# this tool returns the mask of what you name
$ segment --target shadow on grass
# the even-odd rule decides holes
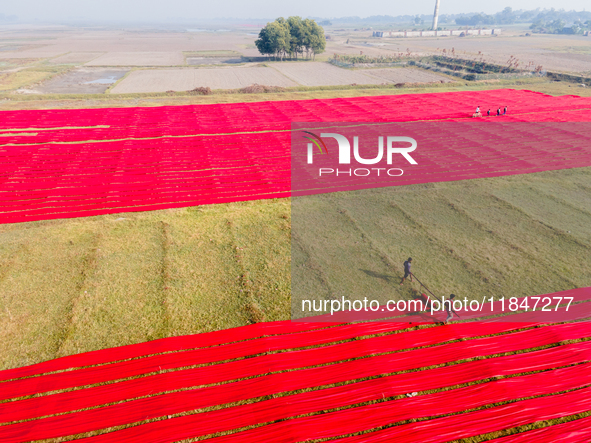
[[[381,279],[388,283],[395,284],[394,286],[395,288],[399,286],[402,277],[399,275],[397,276],[382,274],[370,270],[358,269],[363,272],[368,276]],[[407,299],[416,299],[420,298],[420,292],[413,288],[409,288],[404,292],[410,292],[410,294],[405,294]]]
[[[389,275],[383,274],[378,273],[370,270],[360,269],[360,270],[370,277],[379,278],[387,282],[388,283],[392,283],[396,281],[396,280],[400,280],[401,277],[397,277]]]

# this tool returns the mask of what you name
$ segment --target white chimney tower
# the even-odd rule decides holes
[[[438,24],[438,16],[439,12],[440,0],[436,0],[435,8],[434,13],[432,30],[437,30]]]

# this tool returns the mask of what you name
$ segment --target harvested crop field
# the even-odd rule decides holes
[[[3,72],[0,71],[0,91],[15,89],[37,82],[41,81],[51,75],[51,73],[40,70],[39,71],[33,70],[26,70],[10,69]]]
[[[290,87],[298,85],[270,67],[236,67],[234,68],[214,68],[200,69],[196,68],[140,70],[133,72],[114,88],[110,93],[137,93],[148,92],[185,91],[191,90],[197,87],[208,87],[212,89],[236,89],[245,87],[256,83],[269,86]]]
[[[54,48],[47,45],[41,45],[37,46],[26,47],[18,48],[14,48],[17,50],[0,52],[0,59],[47,59],[57,57],[64,54],[65,50],[60,50],[60,48]]]
[[[320,86],[343,85],[357,84],[361,85],[378,84],[384,83],[383,79],[367,75],[360,71],[356,71],[340,68],[326,62],[281,62],[279,63],[272,63],[272,67],[283,74],[290,79],[299,84],[305,86]]]
[[[43,93],[59,93],[96,94],[103,93],[114,83],[128,72],[128,69],[83,68],[74,70],[53,78],[45,82],[40,86],[34,89]]]
[[[568,53],[568,48],[580,46],[588,46],[590,38],[580,35],[535,34],[531,36],[521,38],[515,35],[502,35],[493,38],[481,37],[459,38],[450,39],[410,38],[402,40],[385,38],[380,40],[391,48],[407,48],[414,53],[439,53],[444,48],[449,52],[453,47],[457,55],[464,58],[483,57],[487,61],[502,65],[506,64],[508,59],[512,56],[519,60],[521,67],[531,62],[534,66],[542,65],[545,70],[564,72],[591,72],[591,53]]]
[[[168,52],[110,52],[90,61],[85,64],[85,66],[181,66],[185,64],[183,53],[180,51],[170,51]]]
[[[454,81],[448,77],[431,72],[419,69],[407,68],[382,68],[380,69],[372,69],[360,70],[363,74],[379,78],[384,81],[397,84],[398,83],[422,83],[441,82],[446,83]]]
[[[115,93],[144,93],[174,91],[186,91],[201,86],[213,89],[236,89],[255,84],[284,87],[301,86],[329,86],[355,84],[414,83],[443,82],[453,81],[446,77],[418,69],[404,68],[396,68],[352,70],[337,67],[331,64],[322,62],[288,62],[284,63],[274,63],[267,67],[250,66],[204,69],[184,69],[144,70],[133,72],[110,92]],[[187,64],[244,63],[242,58],[201,58],[187,57]]]
[[[59,64],[81,64],[86,63],[102,55],[102,52],[72,52],[49,60],[50,63]]]
[[[193,56],[185,58],[188,65],[218,65],[231,64],[244,63],[246,60],[239,57],[196,57]]]

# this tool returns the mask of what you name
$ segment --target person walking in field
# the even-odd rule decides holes
[[[506,115],[507,113],[507,106],[504,107],[503,115]]]
[[[446,305],[445,309],[447,313],[447,317],[445,323],[448,324],[451,320],[453,317],[454,312],[457,315],[456,311],[453,308],[453,299],[457,296],[454,294],[450,294],[449,299],[449,309]]]
[[[488,108],[487,115],[488,116],[490,116],[491,112],[490,108],[489,110]]]
[[[501,110],[500,106],[497,110],[497,116],[500,116],[501,114]]]
[[[403,265],[404,267],[404,272],[405,272],[401,282],[400,285],[403,285],[404,282],[407,277],[409,277],[411,282],[414,280],[412,280],[411,265],[412,259],[410,256],[407,261],[405,261]]]

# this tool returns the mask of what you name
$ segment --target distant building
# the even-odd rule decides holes
[[[470,29],[468,30],[439,30],[435,31],[431,30],[421,31],[374,31],[372,34],[373,37],[396,37],[400,38],[409,37],[424,37],[447,36],[474,35],[501,35],[501,29]]]

